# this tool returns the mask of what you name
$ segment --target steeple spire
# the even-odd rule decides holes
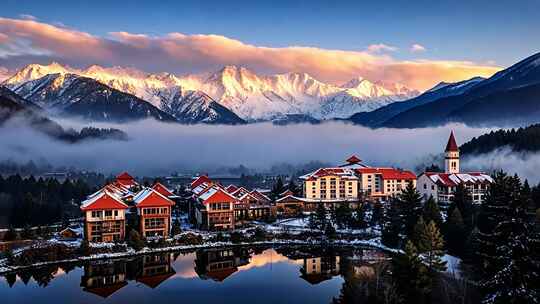
[[[454,152],[458,151],[458,146],[455,139],[453,131],[451,131],[450,138],[449,136],[448,142],[446,146],[445,152]]]
[[[455,139],[453,131],[452,130],[446,146],[445,153],[445,173],[459,173],[460,171],[459,149]]]

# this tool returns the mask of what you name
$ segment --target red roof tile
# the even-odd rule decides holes
[[[206,183],[210,183],[211,181],[209,177],[205,175],[202,175],[198,177],[191,183],[191,189],[193,189],[202,184],[206,182]]]
[[[451,131],[450,137],[449,137],[447,145],[445,151],[448,152],[457,152],[458,150],[458,146],[455,139],[453,131]]]
[[[102,191],[104,192],[86,201],[86,205],[81,206],[81,211],[100,210],[123,209],[128,209],[129,207],[118,199],[106,191]],[[82,203],[85,204],[85,202]]]
[[[378,174],[382,175],[382,179],[388,180],[399,179],[406,179],[404,180],[416,179],[416,175],[413,172],[391,168],[361,168],[354,170],[357,172],[363,174]]]
[[[351,163],[349,164],[353,164],[360,163],[361,162],[361,158],[360,160],[356,155],[353,155],[347,159],[346,162]]]
[[[161,194],[155,190],[147,188],[141,192],[141,195],[138,194],[134,199],[137,208],[147,207],[151,207],[170,206],[174,205],[174,202]]]
[[[162,184],[158,182],[156,182],[153,186],[152,188],[164,196],[169,197],[174,195],[175,194]]]

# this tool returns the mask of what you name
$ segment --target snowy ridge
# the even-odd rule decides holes
[[[47,65],[31,64],[20,70],[3,83],[13,89],[30,81],[36,80],[50,74],[75,74],[91,78],[120,91],[134,95],[149,102],[158,108],[174,116],[179,113],[187,113],[194,117],[208,116],[207,121],[221,115],[216,109],[220,105],[231,111],[243,119],[249,121],[268,120],[288,114],[304,114],[319,119],[345,118],[362,111],[371,111],[388,104],[417,96],[419,92],[396,83],[374,82],[358,77],[341,86],[321,82],[307,74],[294,72],[267,76],[261,76],[243,67],[227,66],[210,75],[187,75],[179,76],[167,73],[149,74],[132,68],[116,67],[108,68],[94,65],[82,70],[75,69],[55,63]]]

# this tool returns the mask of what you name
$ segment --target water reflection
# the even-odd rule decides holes
[[[92,303],[104,298],[107,303],[122,303],[131,302],[144,303],[180,301],[206,303],[252,302],[263,303],[388,303],[395,292],[391,272],[391,263],[385,254],[377,250],[316,247],[262,248],[249,248],[234,247],[202,250],[186,253],[168,253],[152,254],[125,259],[94,261],[85,263],[43,267],[4,276],[5,284],[0,281],[0,293],[6,295],[7,303],[32,303],[31,297],[39,296],[43,303],[75,302]],[[63,298],[66,293],[70,297]]]

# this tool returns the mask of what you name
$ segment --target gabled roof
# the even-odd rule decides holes
[[[151,276],[137,277],[136,281],[144,284],[153,289],[157,287],[162,283],[168,279],[176,273],[172,269],[171,271],[166,273],[153,275]]]
[[[356,164],[361,162],[361,158],[360,160],[356,155],[354,155],[350,156],[347,160],[346,158],[346,162],[352,164]]]
[[[269,197],[257,190],[252,190],[250,193],[250,194],[258,199],[258,200],[262,201],[266,201],[270,202],[272,200]]]
[[[153,186],[152,188],[156,191],[163,195],[163,196],[168,197],[174,196],[174,193],[162,184],[158,182],[156,182]]]
[[[238,187],[240,188],[237,188],[234,192],[230,193],[236,197],[241,197],[247,193],[249,193],[249,191],[243,187]]]
[[[338,176],[345,179],[358,179],[358,177],[354,174],[353,170],[347,168],[343,168],[339,167],[340,168],[321,168],[315,171],[299,177],[301,179],[308,180],[312,180],[326,176]]]
[[[86,200],[81,203],[81,210],[85,211],[94,210],[101,210],[122,209],[127,209],[129,208],[126,204],[122,202],[120,198],[104,189],[99,193],[94,194]]]
[[[212,187],[212,185],[206,182],[199,185],[195,188],[192,189],[192,193],[196,196],[198,196],[205,192],[207,190]]]
[[[305,202],[306,200],[306,199],[299,197],[297,197],[292,195],[288,195],[286,196],[276,200],[276,204],[277,203],[287,200],[291,200]]]
[[[211,181],[211,180],[208,176],[204,175],[202,175],[197,177],[192,181],[191,185],[191,189],[193,189],[204,183],[208,183],[208,185]]]
[[[205,192],[199,196],[199,198],[203,203],[222,202],[233,202],[238,200],[239,199],[224,190],[218,187],[213,186]]]
[[[412,179],[416,179],[416,175],[413,172],[409,171],[392,168],[361,168],[359,169],[355,169],[356,172],[360,174],[381,174],[382,179],[386,180],[403,179],[408,180]]]
[[[238,187],[232,184],[231,184],[225,188],[226,191],[230,193],[232,193],[238,189]]]
[[[258,201],[260,200],[256,197],[252,195],[248,192],[242,195],[242,196],[237,199],[239,200],[243,200],[247,198],[250,199],[257,201]]]
[[[173,206],[174,202],[157,191],[152,188],[146,188],[137,193],[133,200],[137,208],[146,207]]]
[[[480,172],[458,173],[448,173],[428,172],[422,173],[431,179],[430,180],[439,185],[449,187],[454,187],[461,183],[470,184],[468,185],[477,184],[481,184],[492,183],[493,181],[492,177],[484,173]]]
[[[116,183],[120,184],[129,188],[134,186],[138,184],[131,175],[130,176],[127,172],[123,172],[116,177]]]
[[[126,172],[124,172],[120,173],[120,174],[116,176],[116,179],[121,180],[134,180],[134,179],[130,174]]]
[[[84,291],[92,293],[97,295],[103,298],[107,298],[120,289],[127,285],[128,283],[124,281],[122,281],[117,283],[101,287],[87,288],[83,288]]]
[[[453,131],[451,131],[451,133],[447,143],[445,151],[448,152],[455,152],[459,151],[458,146],[455,139]]]

